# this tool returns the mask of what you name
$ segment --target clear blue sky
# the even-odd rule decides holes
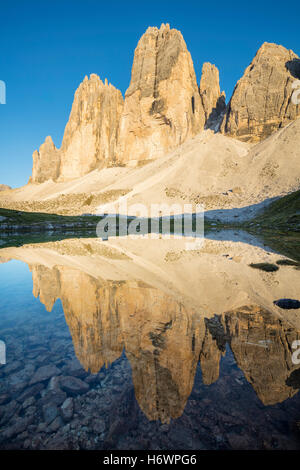
[[[0,3],[1,24],[0,29],[0,79],[7,83],[7,104],[0,107],[0,182],[16,187],[26,183],[31,173],[32,163],[32,153],[44,140],[47,135],[51,135],[56,146],[60,147],[64,129],[71,108],[74,92],[86,74],[97,73],[102,79],[106,78],[124,93],[129,85],[134,48],[148,26],[160,26],[161,22],[168,23],[182,32],[193,59],[198,81],[203,61],[210,61],[219,67],[222,86],[229,100],[234,86],[260,46],[264,41],[280,43],[300,55],[300,1],[281,2],[265,0],[246,2],[187,0],[116,1],[102,0],[11,0]]]

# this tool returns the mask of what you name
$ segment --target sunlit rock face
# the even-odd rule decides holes
[[[74,100],[69,120],[65,130],[61,150],[61,163],[59,179],[66,180],[82,176],[97,168],[110,164],[115,160],[117,137],[120,117],[123,107],[123,99],[120,91],[106,81],[103,83],[97,75],[92,74],[89,79],[86,77],[79,87],[75,94]]]
[[[48,180],[56,181],[59,176],[60,172],[60,152],[55,146],[52,140],[51,136],[48,136],[45,141],[40,147],[39,150],[35,150],[33,154],[33,163],[32,176],[30,181],[34,183],[42,183]]]
[[[203,129],[205,124],[205,111],[201,100],[191,57],[181,33],[175,29],[170,29],[169,25],[162,24],[160,28],[150,27],[141,38],[135,51],[130,85],[126,93],[124,104],[121,92],[107,82],[103,83],[97,75],[93,74],[82,82],[76,92],[69,119],[65,129],[61,149],[56,149],[50,136],[45,142],[33,155],[32,183],[40,183],[50,180],[62,182],[80,177],[95,169],[118,164],[132,164],[161,157]],[[215,104],[216,83],[217,77],[213,74],[214,80],[210,91],[209,75],[205,74],[202,83],[206,114],[209,114]]]
[[[103,83],[97,75],[92,74],[90,78],[86,77],[76,91],[69,120],[66,126],[61,148],[57,149],[54,145],[51,137],[47,137],[45,143],[33,155],[33,168],[31,182],[40,183],[50,180],[57,181],[65,181],[74,179],[82,176],[97,168],[112,165],[116,158],[116,148],[119,123],[123,107],[123,100],[121,92],[107,82]]]
[[[202,130],[205,123],[205,114],[199,94],[193,63],[181,33],[175,29],[170,29],[169,25],[162,24],[160,29],[151,26],[141,38],[135,51],[130,85],[125,96],[124,110],[121,118],[118,151],[118,157],[121,163],[137,162],[159,158]]]
[[[244,141],[255,142],[261,141],[279,129],[297,118],[300,114],[300,105],[292,102],[292,95],[294,91],[292,85],[300,76],[300,59],[294,52],[276,44],[264,43],[258,51],[252,62],[246,69],[243,76],[236,85],[225,115],[222,126],[222,130],[225,134]]]

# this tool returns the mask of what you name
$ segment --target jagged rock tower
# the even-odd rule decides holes
[[[162,24],[160,29],[151,26],[141,38],[135,51],[130,85],[126,93],[124,102],[121,92],[107,82],[103,83],[97,75],[93,74],[82,82],[76,92],[69,120],[66,126],[61,148],[57,150],[50,136],[33,155],[33,168],[31,182],[40,183],[50,180],[61,182],[71,180],[83,176],[91,171],[112,165],[138,165],[163,156],[203,129],[205,125],[210,127],[224,110],[225,96],[220,93],[219,73],[216,67],[208,63],[204,64],[199,91],[191,57],[181,33],[167,24]]]
[[[175,29],[170,29],[169,25],[162,24],[160,29],[151,26],[141,38],[135,51],[130,85],[125,96],[124,110],[121,118],[118,148],[118,156],[122,164],[138,162],[159,158],[204,128],[205,120],[205,115],[198,89],[193,63],[181,33]]]
[[[205,127],[209,128],[213,126],[216,128],[218,124],[219,119],[224,113],[226,108],[225,97],[225,93],[220,91],[219,72],[216,66],[208,62],[203,64],[200,85],[199,90],[205,114]]]
[[[121,92],[107,82],[103,83],[97,75],[92,74],[89,80],[87,76],[76,91],[69,120],[66,126],[61,148],[57,149],[54,145],[51,137],[47,137],[45,142],[33,155],[33,163],[32,182],[40,183],[50,179],[57,181],[66,181],[82,176],[97,168],[113,163],[116,157],[116,150],[119,120],[123,109],[123,98]]]
[[[245,71],[243,77],[238,81],[229,104],[221,129],[226,134],[244,141],[257,142],[262,140],[300,116],[300,106],[293,103],[291,98],[294,91],[292,87],[293,82],[300,77],[300,59],[294,52],[276,44],[264,43],[258,51],[252,62]]]

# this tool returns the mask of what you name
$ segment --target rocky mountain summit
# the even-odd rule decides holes
[[[117,165],[139,165],[166,155],[170,151],[200,132],[208,121],[217,118],[220,113],[224,111],[225,97],[220,93],[219,72],[215,66],[207,63],[203,65],[203,76],[199,90],[191,56],[181,33],[167,24],[162,24],[160,28],[150,27],[141,38],[135,51],[130,85],[123,100],[121,92],[107,82],[103,83],[97,75],[93,74],[82,82],[76,92],[69,120],[65,129],[62,145],[59,151],[54,145],[50,136],[33,156],[32,183],[41,183],[48,180],[59,181],[66,181],[83,176],[95,169]]]
[[[150,27],[141,38],[135,51],[130,85],[125,95],[124,111],[121,119],[118,152],[119,159],[124,163],[134,160],[138,161],[155,159],[162,156],[202,130],[205,123],[205,112],[199,94],[193,63],[181,33],[175,29],[170,29],[169,25],[162,24],[161,29]]]
[[[89,80],[86,76],[76,92],[69,120],[65,130],[61,150],[60,180],[72,179],[74,175],[81,176],[97,168],[110,164],[114,161],[117,141],[118,128],[121,114],[123,109],[123,100],[121,92],[107,82],[107,79],[104,84],[97,75],[92,74]]]
[[[82,176],[97,168],[110,164],[114,162],[119,122],[123,107],[122,93],[106,81],[103,83],[97,75],[91,74],[90,78],[86,77],[76,91],[72,108],[65,130],[61,148],[57,149],[54,144],[51,137],[47,137],[44,144],[33,155],[33,162],[32,183],[41,183],[50,179],[54,181],[65,181]]]
[[[276,44],[264,43],[258,51],[252,62],[245,71],[244,75],[237,83],[227,109],[226,115],[222,124],[222,131],[226,134],[244,141],[257,142],[264,139],[300,116],[300,105],[295,105],[291,98],[294,90],[292,86],[296,79],[300,78],[300,59],[294,52]]]
[[[139,41],[135,50],[130,84],[123,101],[122,93],[107,82],[103,83],[97,75],[93,74],[82,82],[76,92],[69,120],[66,127],[61,148],[57,149],[49,136],[45,142],[33,155],[33,169],[31,182],[40,183],[50,180],[61,182],[81,177],[96,169],[113,166],[139,166],[164,156],[204,129],[209,128],[243,141],[259,142],[300,116],[300,106],[292,102],[293,84],[300,75],[300,59],[294,52],[276,44],[264,43],[237,84],[226,108],[225,94],[220,92],[219,72],[216,66],[207,62],[203,64],[201,79],[198,86],[192,58],[180,31],[170,28],[169,24],[162,24],[160,28],[150,26]]]
[[[153,202],[170,204],[187,202],[205,204],[206,210],[233,209],[262,203],[267,200],[299,189],[300,174],[299,161],[299,147],[300,105],[298,99],[297,81],[300,77],[300,59],[294,52],[276,44],[264,43],[238,82],[227,105],[224,92],[220,89],[219,71],[216,66],[208,62],[203,63],[200,84],[197,80],[192,59],[181,32],[163,23],[160,28],[150,27],[143,35],[135,48],[130,85],[123,97],[119,90],[94,74],[85,78],[76,91],[69,119],[65,129],[61,148],[56,148],[50,136],[33,155],[33,169],[29,184],[10,193],[3,191],[1,198],[2,207],[19,210],[40,211],[63,214],[103,213],[114,209],[106,204],[115,204],[126,195],[126,201],[148,205]]]
[[[206,127],[211,127],[215,121],[217,121],[219,117],[222,117],[225,111],[226,107],[225,97],[225,93],[220,91],[219,72],[216,66],[207,62],[203,64],[202,73],[199,90],[201,99],[205,114]]]

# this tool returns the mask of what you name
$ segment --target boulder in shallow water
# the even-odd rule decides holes
[[[299,300],[291,299],[280,299],[273,302],[275,305],[283,309],[300,309],[300,302]]]

